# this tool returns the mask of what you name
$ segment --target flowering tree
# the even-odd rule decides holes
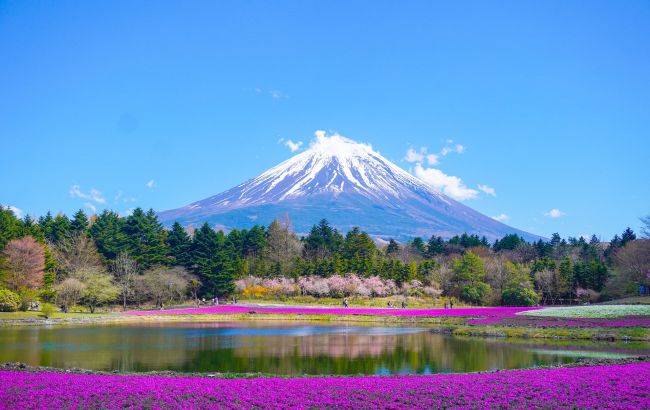
[[[27,289],[36,289],[42,284],[45,266],[44,248],[29,235],[20,239],[14,239],[7,244],[3,253],[4,261],[2,280],[6,287],[10,290],[16,292]]]

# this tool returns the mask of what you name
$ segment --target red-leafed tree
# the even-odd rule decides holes
[[[14,239],[7,244],[3,252],[3,260],[1,278],[4,285],[11,291],[17,292],[23,289],[35,289],[42,285],[45,266],[44,247],[31,237],[27,236],[20,239]]]

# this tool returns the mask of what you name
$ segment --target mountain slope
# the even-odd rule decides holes
[[[427,237],[433,234],[448,237],[465,232],[484,235],[489,239],[499,238],[508,233],[517,233],[530,240],[538,237],[500,223],[434,190],[421,181],[383,157],[368,145],[358,143],[338,135],[328,137],[322,132],[318,132],[315,142],[305,151],[268,170],[257,177],[219,194],[180,208],[159,213],[160,220],[168,225],[176,220],[186,225],[207,223],[233,228],[245,228],[257,224],[268,224],[274,219],[288,214],[296,232],[306,232],[323,217],[334,226],[345,232],[356,225],[373,235],[386,238],[408,239],[417,236]]]

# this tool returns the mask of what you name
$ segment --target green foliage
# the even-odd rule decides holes
[[[174,265],[191,266],[191,258],[190,251],[192,244],[192,240],[180,223],[175,222],[172,227],[167,236],[167,243],[169,250],[169,256],[170,262]]]
[[[77,234],[86,232],[89,226],[89,221],[84,211],[80,209],[80,210],[75,213],[72,220],[70,224],[70,231]]]
[[[515,250],[517,247],[526,243],[523,238],[516,234],[506,234],[501,240],[497,240],[494,244],[493,248],[496,252],[503,250]]]
[[[49,303],[43,303],[41,306],[41,314],[42,314],[44,318],[48,319],[52,316],[55,311],[55,306]]]
[[[21,299],[19,295],[6,289],[0,289],[0,312],[15,312],[20,308],[21,304]]]
[[[461,300],[470,303],[478,305],[482,302],[487,293],[490,289],[490,287],[487,283],[481,282],[474,283],[468,284],[463,287],[460,296]]]
[[[504,305],[511,306],[535,306],[539,303],[540,299],[539,295],[532,289],[524,287],[516,287],[514,288],[508,288],[503,291],[502,296],[502,300]]]

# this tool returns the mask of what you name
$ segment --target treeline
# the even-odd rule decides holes
[[[125,306],[152,302],[160,306],[191,297],[195,299],[227,296],[235,292],[251,293],[241,288],[241,283],[252,283],[258,290],[265,282],[292,294],[377,295],[378,284],[394,293],[431,295],[456,298],[472,304],[513,305],[551,304],[612,298],[637,293],[641,284],[647,286],[650,269],[650,241],[638,239],[630,228],[607,243],[602,243],[595,237],[562,239],[557,233],[549,240],[529,243],[512,233],[491,244],[485,237],[464,234],[447,240],[440,237],[415,238],[403,244],[393,240],[378,245],[369,235],[356,227],[343,235],[322,219],[306,236],[299,238],[293,233],[288,219],[244,230],[216,231],[206,223],[197,229],[176,223],[168,230],[163,227],[152,210],[137,209],[127,218],[109,210],[90,217],[80,210],[70,218],[62,214],[53,216],[49,213],[35,221],[28,216],[18,220],[11,210],[0,207],[0,287],[0,305],[27,307],[36,300],[55,302],[65,307],[83,303],[93,310],[98,305],[118,301]],[[333,278],[326,282],[312,278]]]

